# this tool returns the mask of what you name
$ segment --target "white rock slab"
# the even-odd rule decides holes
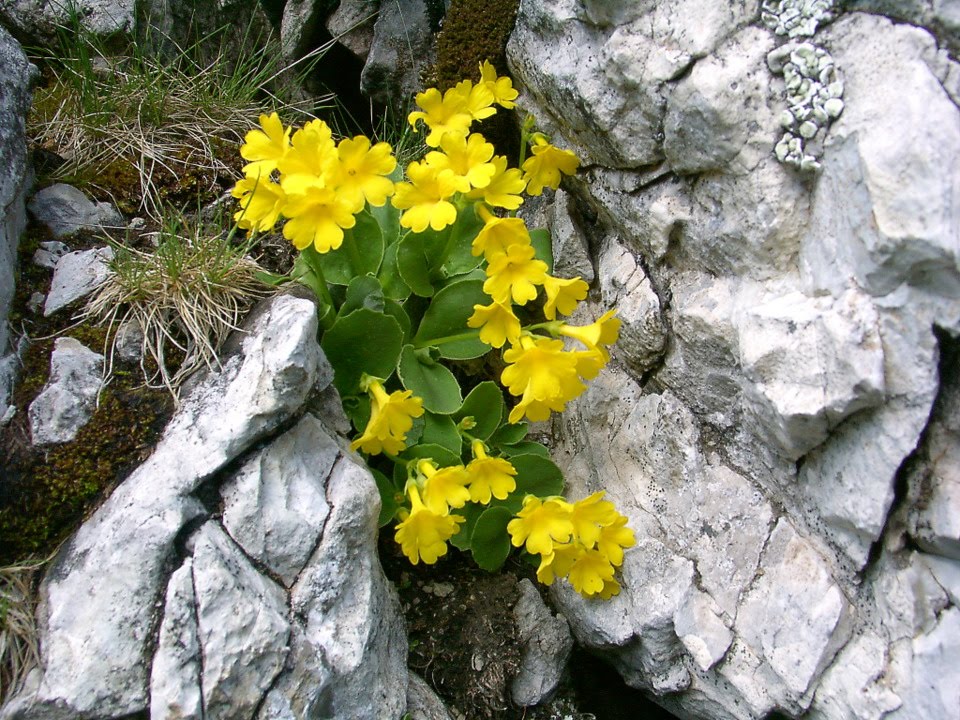
[[[887,294],[903,283],[927,288],[936,293],[955,296],[960,288],[960,218],[955,210],[960,204],[960,110],[950,98],[928,61],[936,55],[936,40],[925,30],[871,15],[852,12],[823,30],[819,39],[833,56],[844,77],[844,113],[831,127],[825,141],[821,175],[816,187],[809,226],[800,255],[800,268],[811,288],[836,290],[845,286],[852,276],[869,294]]]
[[[248,555],[262,563],[280,578],[288,588],[293,584],[315,547],[329,513],[325,495],[325,480],[339,455],[339,448],[316,418],[308,414],[296,426],[244,463],[237,473],[220,488],[223,501],[223,525]]]
[[[818,687],[809,715],[812,720],[882,720],[887,714],[901,706],[902,702],[885,677],[889,660],[888,640],[869,630],[860,630],[846,645],[825,673]]]
[[[198,634],[192,560],[188,558],[171,576],[168,583],[162,621],[157,644],[151,667],[150,696],[150,720],[203,720],[203,699],[201,693],[201,651]]]
[[[74,338],[62,337],[55,341],[50,361],[50,373],[47,383],[28,408],[32,441],[36,446],[70,442],[94,414],[98,395],[103,383],[104,356],[87,348]]]
[[[605,243],[605,247],[598,260],[601,296],[604,305],[617,309],[617,316],[621,322],[620,337],[612,352],[637,374],[641,374],[655,365],[663,355],[667,337],[666,329],[661,314],[661,303],[647,275],[632,253],[612,238]]]
[[[851,611],[850,604],[833,578],[829,566],[822,555],[796,532],[788,520],[781,518],[771,535],[762,559],[763,573],[742,601],[736,620],[736,631],[776,673],[786,685],[795,700],[800,700],[848,637],[847,622]]]
[[[44,304],[44,316],[46,317],[91,293],[109,277],[109,262],[114,256],[113,250],[107,247],[103,248],[74,252],[65,254],[57,261],[50,289]]]
[[[950,607],[942,613],[936,626],[928,633],[902,643],[895,647],[893,675],[902,679],[901,684],[904,689],[898,691],[903,702],[900,708],[885,717],[890,720],[924,720],[930,718],[947,718],[952,720],[960,716],[960,608]]]
[[[688,596],[687,600],[677,611],[674,616],[674,624],[677,635],[701,671],[706,672],[724,657],[733,640],[733,634],[724,621],[723,612],[711,596],[694,590]]]
[[[761,299],[737,312],[736,323],[741,367],[746,378],[748,403],[753,415],[762,427],[757,437],[772,436],[787,459],[796,460],[824,441],[830,430],[855,412],[880,405],[885,398],[884,355],[879,333],[877,312],[869,298],[851,289],[835,300],[831,297],[810,298],[799,292]]]
[[[250,321],[238,354],[224,360],[223,369],[201,381],[182,403],[151,456],[128,477],[61,550],[44,579],[38,620],[42,634],[41,647],[43,674],[37,690],[14,699],[0,714],[4,720],[53,712],[53,707],[70,716],[120,716],[147,711],[149,672],[145,659],[152,641],[155,606],[162,598],[178,535],[189,522],[207,513],[192,495],[199,485],[256,441],[274,430],[301,407],[319,378],[330,378],[329,364],[321,371],[321,351],[316,341],[317,323],[315,306],[311,301],[281,295],[268,301]]]
[[[288,642],[290,634],[286,595],[280,587],[258,572],[216,522],[211,521],[204,524],[190,539],[193,555],[193,580],[196,596],[197,633],[202,653],[202,685],[204,717],[228,719],[252,716],[283,666],[289,651]]]
[[[302,716],[306,709],[327,717],[345,717],[370,720],[403,715],[408,684],[406,665],[407,644],[397,595],[384,576],[375,552],[380,498],[371,474],[349,455],[338,459],[327,482],[327,500],[331,509],[321,541],[292,589],[291,607],[298,624],[290,642],[294,668],[267,696],[259,718],[275,720]]]

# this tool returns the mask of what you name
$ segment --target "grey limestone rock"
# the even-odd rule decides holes
[[[65,254],[57,261],[50,289],[44,304],[44,317],[48,316],[91,293],[110,276],[109,262],[115,257],[113,251],[110,247],[101,248],[74,252]]]
[[[18,35],[36,43],[49,43],[56,40],[57,32],[69,27],[74,18],[81,28],[101,40],[108,40],[119,34],[132,34],[135,27],[135,0],[78,0],[71,5],[54,0],[0,0],[0,19]]]
[[[73,338],[61,337],[56,340],[50,361],[50,373],[47,383],[31,404],[28,411],[32,440],[35,445],[45,445],[63,443],[73,440],[78,432],[92,418],[103,381],[104,356],[89,349]]]
[[[14,294],[17,253],[20,237],[26,225],[25,199],[33,178],[28,159],[25,126],[32,99],[32,85],[38,73],[36,67],[30,63],[21,46],[4,27],[0,26],[0,96],[4,99],[0,107],[0,417],[7,414],[16,366],[15,357],[8,353],[10,337],[7,319]]]
[[[188,559],[170,577],[167,587],[162,621],[151,668],[150,685],[150,720],[163,720],[167,718],[179,718],[183,720],[203,720],[203,700],[201,686],[201,650],[198,632],[192,561]]]
[[[412,720],[452,720],[451,716],[443,702],[423,679],[411,670],[408,674],[407,710]]]
[[[514,617],[523,649],[520,669],[511,684],[511,697],[515,705],[526,707],[548,701],[556,690],[562,678],[573,647],[573,639],[566,621],[561,615],[554,615],[544,603],[537,590],[529,580],[524,579],[519,582],[520,597],[514,608]]]
[[[116,209],[109,203],[92,201],[82,192],[73,186],[63,183],[57,183],[36,192],[28,204],[28,209],[37,221],[45,225],[57,240],[83,229],[95,229],[103,227],[124,227],[125,223]]]
[[[374,101],[389,104],[397,104],[421,89],[420,78],[423,70],[432,64],[434,56],[434,46],[429,7],[426,0],[397,0],[382,3],[373,30],[373,38],[361,76],[361,90]]]

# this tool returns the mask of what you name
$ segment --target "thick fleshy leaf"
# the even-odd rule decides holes
[[[462,407],[454,414],[453,418],[457,423],[469,416],[473,419],[474,425],[469,431],[470,435],[483,440],[487,440],[499,426],[505,409],[502,391],[496,383],[491,381],[484,381],[473,388],[464,400]]]
[[[392,521],[404,500],[403,492],[398,491],[394,483],[382,473],[375,469],[370,469],[375,480],[381,499],[381,508],[378,521],[378,526],[383,527]]]
[[[461,464],[461,459],[460,455],[451,451],[447,448],[440,445],[422,443],[406,448],[402,454],[402,457],[407,460],[420,459],[430,459],[439,467],[447,467]]]
[[[526,422],[512,424],[505,424],[499,427],[488,440],[488,444],[494,447],[513,444],[520,442],[527,434],[529,426]]]
[[[454,283],[437,292],[425,314],[414,338],[414,344],[420,347],[436,346],[442,357],[450,359],[470,359],[482,356],[492,348],[480,340],[477,331],[468,328],[467,319],[474,314],[474,304],[489,304],[491,298],[483,293],[483,280],[467,280]]]
[[[320,345],[335,371],[334,383],[341,396],[358,394],[361,374],[366,373],[374,377],[387,378],[393,373],[400,355],[403,334],[398,322],[392,317],[364,307],[337,319],[323,337]]]
[[[552,242],[549,231],[544,228],[530,230],[531,245],[534,247],[536,259],[541,260],[547,264],[549,273],[553,273],[554,265]]]
[[[451,544],[462,551],[466,551],[470,549],[472,533],[477,521],[488,506],[470,502],[467,502],[464,507],[455,510],[455,514],[459,515],[465,518],[465,522],[461,524],[458,532],[450,540]]]
[[[319,255],[320,261],[326,280],[332,284],[347,285],[355,276],[378,273],[386,246],[381,228],[377,220],[365,210],[355,215],[356,223],[354,227],[344,230],[343,243],[339,248]]]
[[[408,343],[411,339],[410,337],[411,331],[411,321],[404,308],[401,304],[394,300],[390,299],[385,299],[383,305],[383,312],[396,320],[400,326],[403,333],[404,343]]]
[[[411,293],[411,289],[401,277],[397,265],[397,257],[398,243],[394,243],[387,246],[378,276],[386,297],[396,300],[405,300]]]
[[[433,295],[435,290],[431,277],[431,266],[429,253],[421,233],[415,233],[409,232],[397,243],[397,256],[396,260],[399,276],[412,292],[423,297],[429,297]]]
[[[542,498],[562,494],[564,482],[562,472],[550,459],[537,454],[527,454],[511,457],[510,461],[517,471],[516,479],[516,489],[504,500],[495,503],[504,506],[514,513],[518,513],[522,506],[523,499],[528,493]]]
[[[500,569],[510,552],[511,545],[507,529],[507,525],[513,517],[513,513],[505,507],[498,507],[494,506],[484,511],[477,521],[472,533],[470,545],[472,554],[479,567],[490,572]]]
[[[517,443],[500,445],[500,449],[502,453],[508,456],[524,455],[531,454],[549,458],[550,454],[549,449],[542,444],[534,441],[522,441]]]
[[[400,231],[399,219],[402,211],[394,208],[389,200],[381,207],[367,206],[367,210],[370,214],[377,222],[379,226],[386,245],[388,246],[393,243],[398,239]],[[392,181],[398,182],[403,179],[403,169],[398,165],[394,172],[389,176]]]
[[[425,422],[421,443],[440,445],[459,455],[462,449],[462,440],[455,423],[449,415],[439,415],[427,411],[424,415]]]
[[[453,225],[448,246],[450,253],[443,265],[443,274],[448,277],[462,274],[477,268],[483,261],[483,257],[472,255],[472,243],[484,225],[484,221],[477,216],[473,206],[468,206],[458,214],[457,222]]]
[[[397,368],[399,377],[405,388],[412,391],[414,395],[422,398],[424,408],[432,412],[442,414],[452,414],[462,406],[462,397],[458,381],[449,369],[435,360],[427,350],[417,350],[411,345],[405,345],[402,350]]]
[[[340,307],[339,316],[343,317],[360,308],[367,308],[376,312],[384,312],[384,298],[382,288],[379,282],[374,276],[362,275],[352,279],[347,287],[345,299]]]

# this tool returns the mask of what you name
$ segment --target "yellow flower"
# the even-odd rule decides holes
[[[526,187],[526,181],[518,168],[507,168],[507,158],[497,155],[492,158],[491,162],[494,167],[495,171],[488,184],[483,188],[473,190],[467,195],[468,199],[481,200],[492,206],[499,207],[509,210],[516,210],[523,202],[521,194]]]
[[[567,576],[575,561],[583,551],[583,547],[575,543],[554,544],[551,553],[541,555],[541,562],[537,571],[537,578],[539,582],[548,586],[552,585],[553,581],[558,578],[563,578]]]
[[[466,136],[473,119],[471,112],[467,109],[467,98],[455,88],[448,89],[442,96],[438,89],[432,88],[416,95],[415,102],[422,110],[411,112],[408,117],[408,122],[415,127],[417,120],[422,120],[430,130],[425,142],[430,147],[439,147],[442,137],[449,133]]]
[[[623,564],[624,549],[635,546],[636,542],[634,531],[626,526],[627,518],[618,513],[615,521],[601,528],[597,544],[598,551],[615,567],[619,567]]]
[[[494,67],[487,59],[480,64],[481,84],[490,90],[494,98],[494,102],[506,109],[512,109],[516,106],[514,101],[518,96],[518,91],[513,88],[511,79],[508,77],[498,77]]]
[[[424,459],[419,462],[417,466],[418,471],[426,478],[423,488],[423,498],[425,503],[433,512],[444,513],[450,508],[462,508],[470,498],[470,492],[466,486],[470,483],[470,478],[463,465],[450,466],[438,469],[430,460]]]
[[[595,597],[605,600],[609,600],[610,598],[619,594],[621,589],[619,582],[615,579],[604,580],[604,585],[600,592],[596,593]]]
[[[511,394],[522,397],[521,401],[512,410],[509,417],[509,423],[517,423],[524,415],[534,421],[547,420],[551,411],[562,411],[568,401],[579,395],[586,387],[581,381],[576,371],[576,359],[569,353],[563,351],[563,341],[522,336],[519,344],[504,352],[503,356],[508,365],[501,374],[501,380]]]
[[[609,353],[604,350],[598,349],[583,351],[574,351],[569,353],[575,358],[577,375],[585,380],[593,380],[605,366],[609,360]]]
[[[547,264],[534,258],[535,251],[532,245],[513,244],[508,247],[505,253],[495,255],[489,260],[486,272],[488,277],[483,286],[483,290],[497,302],[507,303],[511,300],[518,305],[523,305],[527,302],[536,298],[537,292],[536,286],[543,283],[547,269]]]
[[[471,502],[486,504],[490,502],[491,496],[503,500],[517,487],[514,477],[518,472],[507,459],[487,457],[482,440],[474,440],[472,444],[472,451],[474,458],[466,467],[466,471],[470,479],[469,492]]]
[[[371,414],[370,419],[362,435],[351,443],[351,450],[360,449],[371,456],[385,451],[391,454],[397,454],[405,448],[406,434],[412,428],[413,419],[423,415],[422,398],[412,397],[412,390],[396,391],[388,395],[379,380],[370,379],[365,390],[371,395]]]
[[[278,161],[283,157],[290,146],[290,138],[291,128],[285,128],[276,112],[269,115],[261,114],[258,119],[262,130],[254,129],[246,133],[244,142],[239,149],[241,157],[251,162],[244,166],[243,170],[246,175],[259,175],[265,178],[277,168]]]
[[[494,146],[487,142],[481,134],[474,133],[466,137],[460,135],[446,134],[439,145],[444,152],[432,151],[426,154],[425,161],[439,170],[449,169],[453,172],[458,192],[466,193],[472,189],[486,187],[497,170],[489,160],[493,157]]]
[[[479,336],[481,341],[496,348],[502,347],[509,340],[512,344],[518,341],[521,331],[520,321],[512,311],[512,305],[502,303],[494,301],[488,306],[474,305],[474,313],[467,321],[468,327],[481,329]]]
[[[264,232],[271,230],[279,219],[281,211],[286,199],[285,193],[280,185],[265,179],[259,182],[256,177],[248,176],[238,182],[231,191],[232,196],[239,199],[240,210],[233,214],[239,228]]]
[[[604,591],[607,582],[613,581],[615,569],[601,553],[594,549],[585,549],[577,558],[569,570],[568,577],[575,590],[586,597],[597,595]]]
[[[287,194],[287,200],[282,213],[289,218],[282,232],[300,251],[313,244],[318,253],[326,253],[341,246],[344,237],[343,228],[353,228],[356,221],[354,215],[359,209],[351,203],[349,198],[323,186],[322,180],[301,175],[283,178],[282,185]]]
[[[618,338],[621,324],[620,320],[614,317],[616,309],[605,312],[596,322],[583,326],[574,326],[564,323],[560,323],[556,330],[559,334],[573,338],[584,344],[590,350],[599,351],[606,361],[610,358],[606,347],[614,343]]]
[[[497,255],[506,253],[510,245],[530,246],[531,242],[530,235],[524,220],[520,218],[499,218],[494,216],[483,205],[479,205],[477,213],[485,220],[485,224],[473,241],[471,251],[474,256],[484,255],[488,262]]]
[[[524,546],[529,553],[545,555],[552,552],[555,543],[565,543],[569,541],[574,530],[570,519],[570,504],[560,498],[549,498],[544,500],[532,495],[527,495],[524,499],[522,508],[515,518],[508,523],[507,529],[514,547]]]
[[[396,183],[396,192],[392,200],[393,207],[406,211],[401,215],[400,224],[416,233],[423,232],[428,226],[437,231],[441,230],[456,221],[457,213],[456,208],[448,199],[456,193],[456,184],[453,171],[447,170],[440,170],[427,164],[414,161],[409,164],[407,172],[411,182]]]
[[[375,207],[385,205],[386,198],[394,193],[394,184],[387,176],[396,168],[396,162],[389,144],[382,141],[371,147],[370,140],[363,136],[341,140],[336,149],[339,160],[339,176],[337,180],[337,192],[351,194],[358,199],[361,207],[364,199]]]
[[[475,85],[469,80],[464,80],[457,84],[453,90],[461,96],[464,109],[469,112],[473,120],[481,120],[496,114],[496,108],[492,107],[494,100],[493,92],[483,83]]]
[[[592,548],[600,538],[602,528],[614,524],[620,516],[612,502],[603,500],[604,491],[600,491],[573,503],[571,515],[575,536],[579,542],[588,548]]]
[[[541,195],[544,186],[554,189],[558,189],[561,179],[561,173],[572,175],[576,172],[579,162],[575,154],[570,151],[559,149],[547,142],[546,138],[537,132],[532,139],[531,151],[532,155],[523,163],[522,168],[527,184],[527,192],[531,195]]]
[[[544,315],[549,320],[554,320],[558,311],[563,315],[570,315],[575,309],[578,302],[585,299],[589,288],[588,284],[579,277],[571,279],[557,278],[547,274],[543,283],[546,296],[546,301],[544,305]]]
[[[420,560],[427,564],[433,564],[447,552],[447,541],[458,532],[459,526],[465,519],[461,516],[434,512],[425,506],[421,500],[415,485],[411,485],[408,490],[411,503],[411,510],[396,527],[395,540],[413,565],[417,565]]]
[[[311,120],[293,134],[290,147],[284,155],[277,163],[277,169],[287,178],[300,175],[321,180],[325,185],[335,172],[339,161],[330,128],[322,120]]]

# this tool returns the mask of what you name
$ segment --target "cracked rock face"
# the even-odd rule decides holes
[[[574,500],[605,488],[638,536],[623,565],[623,592],[608,603],[587,602],[562,583],[550,590],[579,642],[608,659],[626,679],[683,718],[755,718],[778,714],[828,720],[960,717],[955,658],[960,642],[956,606],[960,585],[957,400],[960,323],[960,166],[955,157],[960,141],[960,66],[938,47],[949,3],[912,3],[929,9],[898,13],[898,19],[937,18],[928,28],[890,21],[885,3],[764,2],[783,22],[764,25],[759,2],[635,3],[628,12],[587,0],[522,0],[508,54],[525,109],[533,112],[558,144],[576,151],[586,167],[566,185],[563,205],[547,211],[555,227],[568,227],[556,213],[567,211],[582,241],[564,233],[564,247],[589,247],[596,272],[586,319],[615,306],[624,324],[611,364],[553,425],[555,452]],[[786,81],[776,60],[784,33],[816,16],[816,38],[843,77],[843,107],[822,139],[820,167],[804,174],[776,160]],[[877,15],[850,11],[866,5]]]
[[[151,718],[200,718],[401,717],[407,701],[406,642],[398,601],[379,568],[375,544],[379,497],[372,477],[321,421],[308,413],[297,419],[309,394],[329,386],[333,375],[316,342],[316,309],[311,301],[281,295],[264,304],[252,315],[236,353],[225,359],[222,371],[202,379],[184,400],[153,453],[63,547],[42,582],[40,611],[42,663],[22,692],[0,712],[1,718],[119,718],[147,712]],[[212,488],[222,497],[222,517],[208,508]]]

